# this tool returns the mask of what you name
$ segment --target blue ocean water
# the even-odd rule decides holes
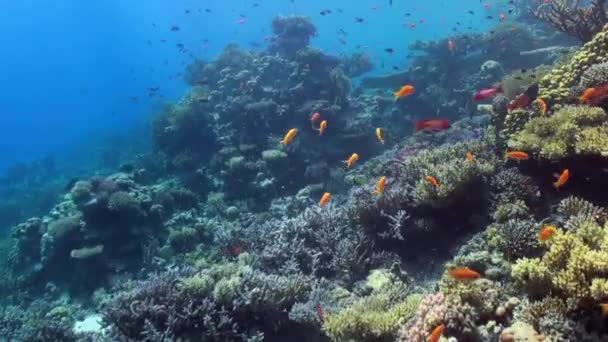
[[[132,127],[146,122],[165,102],[174,100],[182,94],[186,86],[179,75],[193,58],[211,59],[230,41],[258,51],[264,47],[264,38],[269,35],[271,18],[279,14],[297,14],[310,16],[320,32],[311,44],[335,55],[360,50],[371,55],[378,68],[374,72],[383,73],[382,64],[388,72],[392,66],[406,67],[408,60],[407,45],[417,39],[437,39],[458,32],[483,30],[490,24],[485,18],[486,13],[496,15],[507,1],[488,1],[489,8],[482,8],[477,0],[432,0],[424,1],[398,0],[356,1],[251,0],[241,1],[169,1],[165,0],[84,2],[66,1],[41,2],[34,0],[5,2],[0,18],[0,30],[5,38],[5,48],[0,57],[0,73],[3,77],[0,101],[2,112],[0,119],[0,171],[18,162],[35,160],[51,154],[57,156],[65,155],[75,148],[101,140],[112,139],[109,135],[118,132],[128,135]],[[149,98],[147,88],[160,87],[159,96]],[[188,52],[180,52],[176,44],[182,44]],[[395,49],[393,54],[385,53],[386,48]],[[323,10],[330,10],[331,14],[321,15]],[[466,12],[472,9],[476,11],[474,16]],[[170,31],[173,26],[179,27],[179,31]]]

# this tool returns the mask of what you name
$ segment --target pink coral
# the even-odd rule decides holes
[[[447,310],[447,306],[446,299],[443,293],[437,292],[438,293],[431,294],[425,297],[418,306],[416,313],[401,329],[398,341],[407,342],[424,342],[431,331],[440,324],[444,323]]]

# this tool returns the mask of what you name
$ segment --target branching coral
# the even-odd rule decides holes
[[[545,295],[551,293],[566,298],[572,298],[582,305],[587,305],[608,297],[608,280],[606,276],[608,272],[608,224],[604,223],[588,222],[574,231],[563,232],[559,230],[549,239],[540,243],[548,249],[542,257],[530,259],[522,258],[514,265],[512,273],[513,277],[518,284],[528,289],[532,295]]]
[[[421,300],[421,296],[416,294],[408,296],[404,298],[393,298],[390,293],[380,292],[361,299],[356,302],[352,305],[334,314],[327,315],[323,328],[327,335],[331,337],[334,341],[345,341],[349,340],[358,341],[388,341],[393,340],[401,323],[407,320],[413,316]]]
[[[536,17],[557,29],[563,32],[576,37],[583,42],[591,40],[595,34],[601,30],[604,25],[608,22],[605,5],[606,0],[591,0],[588,4],[580,0],[553,0],[539,6],[537,10],[533,12]]]
[[[539,229],[539,225],[535,222],[531,220],[511,219],[503,223],[498,223],[491,226],[488,234],[491,235],[492,244],[500,251],[505,254],[509,260],[514,260],[523,257],[532,256],[539,251],[538,238],[537,233]]]
[[[518,305],[514,313],[514,320],[521,321],[530,324],[538,331],[553,341],[559,341],[572,340],[572,326],[567,316],[568,308],[566,304],[562,299],[554,297],[546,297],[541,300],[533,302],[525,301]]]
[[[489,153],[488,146],[482,143],[463,143],[429,151],[423,151],[401,164],[400,175],[414,182],[416,200],[423,204],[430,205],[434,207],[446,207],[471,194],[466,191],[475,184],[483,184],[485,176],[490,175],[495,169],[497,162],[496,157]],[[476,160],[472,163],[464,157],[467,151],[476,156]],[[425,178],[430,175],[438,181],[438,186],[434,186]],[[481,191],[477,191],[476,195],[482,195]]]
[[[567,106],[557,111],[553,116],[536,118],[527,123],[524,129],[512,136],[508,143],[509,147],[514,149],[533,153],[546,160],[557,160],[577,156],[608,156],[608,116],[601,108],[581,106]]]

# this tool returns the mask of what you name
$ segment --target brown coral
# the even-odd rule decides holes
[[[556,0],[540,5],[533,13],[537,18],[545,22],[551,26],[565,33],[576,37],[583,42],[590,41],[602,28],[608,21],[605,9],[606,0],[591,0],[587,6],[582,5],[580,0]]]

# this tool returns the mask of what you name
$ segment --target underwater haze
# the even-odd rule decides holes
[[[0,60],[2,78],[0,131],[0,341],[126,341],[415,342],[604,341],[608,339],[608,158],[608,6],[607,0],[359,0],[238,0],[234,1],[146,0],[89,2],[24,0],[4,3],[0,25],[6,44]]]

